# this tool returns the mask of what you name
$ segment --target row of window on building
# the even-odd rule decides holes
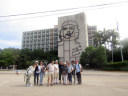
[[[52,49],[57,50],[58,50],[58,28],[52,28],[50,29],[37,30],[33,31],[23,32],[22,43],[22,49],[26,49],[27,48],[31,50],[38,49],[43,49],[44,51],[48,51]],[[97,27],[95,26],[88,26],[88,42],[89,46],[93,46],[93,36],[94,32],[98,31],[97,30]]]

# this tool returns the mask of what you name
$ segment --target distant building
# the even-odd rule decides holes
[[[32,50],[37,49],[43,49],[44,51],[48,51],[52,49],[54,50],[58,50],[58,45],[57,40],[58,42],[58,29],[56,28],[53,28],[49,29],[35,30],[31,31],[23,32],[22,41],[22,49],[28,49]]]
[[[89,26],[88,24],[87,28],[88,32],[88,46],[94,46],[93,43],[93,38],[94,32],[98,31],[97,30],[97,27],[95,26]]]
[[[76,38],[75,41],[76,42],[80,44],[79,46],[81,46],[82,50],[88,46],[93,46],[93,38],[94,32],[98,31],[96,26],[91,26],[87,25],[86,19],[86,15],[83,14],[85,13],[79,13],[81,14],[77,14],[69,16],[59,17],[58,20],[58,25],[55,25],[54,28],[46,29],[36,30],[23,32],[22,39],[22,49],[28,49],[32,50],[37,49],[41,49],[45,51],[48,51],[52,49],[54,50],[58,50],[58,46],[60,49],[60,45],[62,45],[63,44],[59,44],[62,39],[67,38],[65,39],[69,38],[70,34],[72,35],[71,32],[69,32],[70,29],[71,30],[73,34],[75,31],[75,35],[73,36],[78,36],[76,37],[72,37],[72,38]],[[75,47],[78,48],[78,44],[77,46],[73,45],[70,43],[71,46],[70,47],[71,50]],[[59,53],[62,53],[63,46],[62,47]],[[65,29],[64,29],[62,28],[61,30],[62,24],[64,27]],[[60,31],[64,31],[64,34],[62,34],[62,32]],[[70,50],[70,52],[72,55],[73,53]],[[67,46],[63,48],[65,48],[69,45],[65,45]],[[70,19],[69,21],[69,17],[71,17]],[[67,35],[65,36],[61,36],[63,35]],[[68,50],[70,49],[66,49],[64,50]],[[66,31],[64,30],[67,30],[67,34]],[[65,28],[65,25],[67,27]],[[69,26],[69,30],[67,28],[68,28]],[[67,52],[68,54],[68,51],[66,51]],[[74,31],[73,29],[74,27]],[[71,38],[69,39],[71,40]],[[63,55],[62,57],[64,57]],[[63,19],[60,19],[61,18]],[[65,38],[62,38],[63,37]]]
[[[36,30],[23,32],[22,41],[22,49],[26,49],[26,48],[31,50],[38,49],[43,49],[44,51],[48,51],[52,49],[57,50],[58,50],[58,41],[57,43],[58,39],[58,28],[56,27],[58,27],[56,24],[55,28],[47,29]],[[93,39],[92,37],[95,31],[97,31],[97,27],[95,26],[89,26],[88,24],[87,28],[88,32],[88,44],[89,46],[93,46]]]

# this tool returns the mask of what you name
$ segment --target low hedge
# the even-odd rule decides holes
[[[103,70],[116,71],[128,71],[128,61],[123,61],[125,62],[110,62],[104,65]]]

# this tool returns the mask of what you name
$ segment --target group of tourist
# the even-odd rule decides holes
[[[25,72],[26,81],[26,85],[28,86],[32,86],[30,82],[30,79],[33,74],[34,76],[34,85],[41,85],[39,86],[43,85],[43,78],[47,70],[48,78],[47,85],[50,86],[50,85],[52,86],[56,84],[61,84],[63,80],[63,84],[65,85],[69,84],[71,85],[72,83],[76,84],[76,76],[77,76],[77,80],[78,82],[77,84],[81,84],[82,83],[81,80],[81,75],[82,69],[81,64],[79,64],[77,60],[75,62],[73,61],[70,62],[72,63],[68,62],[63,62],[61,61],[58,65],[58,61],[56,60],[57,61],[52,61],[51,63],[46,66],[44,66],[43,62],[40,62],[40,63],[37,61],[35,62],[33,66],[31,66],[28,68],[26,74]],[[73,83],[72,78],[74,78],[74,82]]]

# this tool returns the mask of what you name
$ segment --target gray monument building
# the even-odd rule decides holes
[[[78,60],[79,62],[80,56],[82,52],[88,45],[88,35],[87,28],[86,17],[85,13],[81,13],[77,14],[68,16],[60,17],[58,19],[58,37],[59,35],[58,42],[58,55],[60,59],[60,61],[67,61],[71,62],[73,60]]]

